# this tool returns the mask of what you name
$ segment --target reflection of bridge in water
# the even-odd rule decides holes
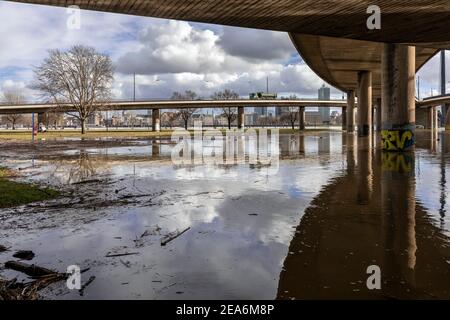
[[[384,153],[375,148],[367,140],[358,146],[353,135],[344,135],[347,163],[347,169],[344,175],[335,179],[321,191],[306,210],[292,240],[280,276],[277,297],[281,299],[340,298],[450,298],[450,253],[449,238],[431,218],[424,207],[416,198],[415,154]],[[378,265],[381,269],[382,284],[380,290],[369,290],[366,285],[366,281],[369,276],[365,270],[371,265]],[[448,141],[443,147],[443,151],[450,152]],[[443,160],[444,180],[445,182],[445,160]],[[440,200],[445,202],[446,194]]]

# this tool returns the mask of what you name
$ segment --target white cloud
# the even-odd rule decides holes
[[[295,49],[286,34],[266,31],[244,29],[242,38],[248,39],[255,32],[255,42],[261,42],[265,33],[268,39],[274,39],[274,44],[277,48],[264,59],[256,54],[256,48],[261,49],[261,44],[252,45],[252,50],[240,52],[236,51],[238,41],[234,39],[237,28],[224,27],[223,32],[212,30],[185,22],[169,21],[162,24],[152,25],[141,33],[139,50],[129,52],[118,60],[118,71],[124,74],[138,73],[137,90],[139,99],[166,98],[174,91],[195,90],[200,96],[208,97],[215,91],[227,88],[236,91],[242,96],[246,96],[251,92],[266,90],[266,77],[269,77],[271,91],[282,92],[295,92],[312,97],[317,96],[317,88],[324,82],[304,63],[286,65]],[[121,97],[132,97],[132,77],[120,75],[124,82]],[[154,82],[155,74],[159,74],[159,83]],[[151,77],[151,82],[147,81],[145,77]],[[265,51],[272,51],[270,45]]]
[[[82,44],[95,47],[99,51],[110,54],[117,68],[117,72],[113,92],[118,99],[130,99],[133,95],[133,72],[137,73],[137,97],[141,99],[162,99],[170,97],[173,91],[195,90],[200,96],[208,97],[215,91],[227,88],[237,91],[242,96],[247,96],[249,92],[266,91],[266,79],[268,75],[270,91],[281,93],[294,93],[303,98],[317,98],[317,89],[324,83],[306,64],[295,58],[296,51],[286,33],[238,28],[105,13],[81,11],[81,30],[69,30],[66,26],[68,16],[65,8],[50,7],[4,2],[0,2],[0,85],[8,81],[25,84],[29,84],[33,76],[32,67],[40,63],[47,55],[47,50],[57,48],[66,49],[75,44]],[[431,60],[420,72],[422,97],[439,88],[439,61],[438,57]],[[341,96],[338,90],[332,89],[332,96],[337,99]],[[32,92],[28,91],[31,100],[35,97]],[[450,63],[447,68],[450,75]]]
[[[292,56],[296,51],[287,33],[240,28],[232,27],[223,27],[223,31],[218,44],[224,49],[227,54],[252,60],[285,60]]]

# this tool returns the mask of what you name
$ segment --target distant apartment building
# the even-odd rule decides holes
[[[258,114],[254,112],[253,113],[245,114],[245,125],[249,126],[253,126],[257,124],[258,116]]]
[[[282,117],[284,115],[289,114],[289,107],[277,107],[275,110],[275,116],[278,117]]]
[[[90,126],[102,126],[103,124],[103,116],[101,112],[94,112],[88,117],[87,121],[87,125]]]
[[[322,119],[322,115],[320,111],[306,111],[305,114],[305,121],[307,125],[320,125],[323,123]]]
[[[323,84],[321,88],[319,88],[318,93],[318,100],[330,100],[331,93],[331,89]],[[319,110],[321,117],[322,124],[323,123],[330,123],[331,118],[330,117],[330,108],[328,107],[320,107]]]

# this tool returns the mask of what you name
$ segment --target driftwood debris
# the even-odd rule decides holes
[[[165,246],[168,243],[179,237],[183,234],[189,230],[190,230],[190,227],[187,228],[180,232],[176,232],[175,234],[170,234],[166,236],[166,237],[161,240],[161,246]]]
[[[84,184],[97,183],[102,181],[99,179],[92,179],[90,180],[85,180],[72,183],[72,185],[80,185]]]
[[[96,278],[95,276],[91,276],[86,283],[82,285],[81,289],[79,291],[80,296],[84,296],[84,292],[85,288],[93,282]]]
[[[15,279],[7,281],[0,278],[0,300],[37,300],[39,297],[38,292],[48,286],[54,283],[67,279],[67,274],[54,273],[37,279],[31,282],[25,283],[20,283]]]
[[[135,195],[131,194],[125,194],[127,195],[123,195],[118,198],[123,199],[130,199],[135,198],[150,197],[155,195],[153,194],[139,194]]]
[[[113,254],[108,254],[104,257],[117,257],[126,256],[133,255],[137,255],[140,253],[134,252],[129,252],[131,253],[127,253]]]
[[[5,268],[21,272],[35,279],[33,281],[25,283],[24,282],[20,283],[15,279],[7,281],[0,278],[0,300],[35,300],[39,298],[38,292],[53,283],[65,280],[69,277],[64,273],[59,273],[48,269],[33,265],[29,265],[25,263],[13,261],[9,261],[5,263]]]
[[[17,251],[13,256],[15,258],[17,258],[23,260],[32,260],[35,256],[34,252],[29,250],[19,250],[21,251]]]
[[[160,228],[157,224],[154,228],[145,230],[145,232],[139,237],[142,238],[153,235],[159,235],[161,230],[161,226]]]
[[[51,275],[57,274],[57,272],[41,267],[35,265],[31,265],[21,262],[13,261],[9,261],[5,263],[5,268],[21,272],[29,276],[34,278]]]
[[[131,266],[131,262],[127,261],[123,261],[121,258],[120,261],[125,267],[130,268]]]

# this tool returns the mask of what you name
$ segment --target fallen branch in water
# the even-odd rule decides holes
[[[120,261],[125,267],[130,268],[131,267],[131,263],[128,261],[126,262],[121,259],[120,260]]]
[[[32,265],[28,265],[24,263],[12,261],[10,261],[5,264],[6,268],[25,273],[26,274],[34,278],[35,280],[25,283],[18,283],[17,279],[7,280],[0,279],[0,300],[37,300],[39,297],[38,292],[50,285],[57,282],[67,280],[70,274],[56,272],[48,269]],[[91,269],[90,268],[81,270],[81,275]],[[85,285],[83,289],[92,282],[91,277]]]
[[[85,288],[89,285],[94,281],[96,277],[95,276],[91,276],[88,281],[84,284],[82,286],[80,290],[79,289],[80,296],[84,296],[84,292]]]
[[[150,197],[155,195],[153,194],[140,194],[136,195],[128,194],[129,195],[125,195],[118,197],[121,199],[128,199],[135,198]]]
[[[23,260],[32,260],[35,256],[34,252],[29,250],[19,250],[12,256],[15,258],[16,258]]]
[[[147,197],[157,197],[162,195],[166,192],[164,191],[160,191],[162,192],[156,192],[148,194],[129,194],[123,195],[118,198],[122,199],[138,198]]]
[[[136,255],[140,253],[134,252],[130,252],[132,253],[128,253],[114,254],[108,254],[104,257],[119,257],[123,256]]]
[[[97,179],[93,179],[89,180],[86,180],[72,183],[71,185],[79,185],[83,184],[96,183],[101,182],[101,180]]]
[[[68,274],[60,273],[44,268],[19,262],[9,261],[5,264],[5,268],[10,269],[24,273],[36,279],[35,280],[27,283],[17,283],[16,279],[7,281],[7,280],[0,279],[0,300],[34,300],[39,299],[38,292],[53,283],[65,280],[68,278]]]
[[[9,261],[5,263],[5,268],[21,272],[29,276],[34,278],[39,277],[55,274],[58,272],[55,272],[55,271],[34,265],[30,265],[22,262],[13,261]]]
[[[184,230],[173,235],[168,235],[163,239],[161,241],[161,246],[165,246],[168,243],[179,237],[183,234],[189,230],[190,230],[190,227],[189,227]]]

